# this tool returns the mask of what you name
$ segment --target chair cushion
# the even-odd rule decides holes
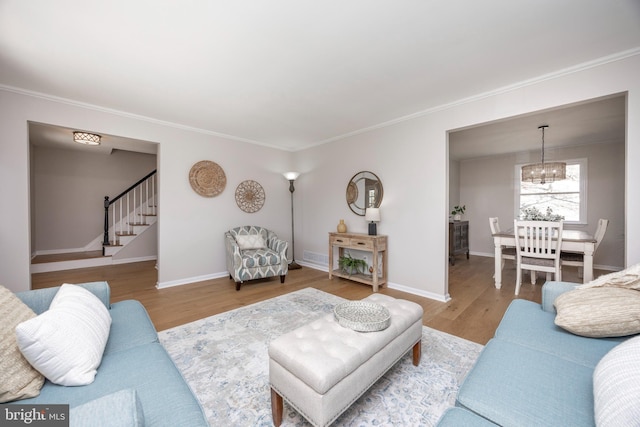
[[[554,267],[554,260],[550,259],[537,258],[529,257],[522,257],[522,264],[531,265],[541,266]]]
[[[517,299],[511,302],[503,317],[495,333],[496,338],[544,352],[587,367],[594,368],[604,355],[617,345],[624,341],[624,338],[604,338],[596,340],[572,334],[554,324],[555,313],[547,312],[541,309],[540,305],[530,301]]]
[[[555,319],[555,324],[572,333],[592,338],[625,336],[640,333],[640,291],[631,289],[611,287],[594,287],[569,291],[561,295],[556,299],[554,304],[558,313]]]
[[[20,351],[16,340],[15,329],[18,324],[25,321],[36,317],[35,313],[8,289],[0,285],[0,403],[37,396],[44,383],[44,378],[24,357]]]
[[[261,249],[267,247],[265,240],[261,234],[252,234],[248,235],[237,235],[235,238],[240,250]]]
[[[100,427],[142,427],[145,425],[144,420],[144,416],[141,404],[134,389],[125,389],[91,401],[71,409],[69,416],[70,427],[79,427],[83,426]]]
[[[69,404],[71,409],[106,395],[125,389],[135,389],[137,396],[141,403],[144,414],[145,424],[151,426],[202,426],[207,425],[203,412],[196,398],[162,345],[158,343],[150,343],[105,355],[94,383],[81,387],[66,387],[53,384],[47,381],[39,396],[22,402],[26,404]]]
[[[596,424],[603,427],[612,426],[627,426],[636,425],[640,419],[640,377],[640,336],[629,340],[613,349],[598,363],[593,376],[594,386],[594,403]]]
[[[281,263],[281,258],[279,254],[272,250],[267,248],[259,249],[248,250],[242,251],[242,263],[243,267],[248,268],[252,268],[264,266],[277,265]]]
[[[457,398],[458,404],[499,425],[508,426],[594,426],[594,418],[592,368],[573,363],[549,354],[499,339],[492,339],[484,348],[472,370],[468,374],[459,390]]]

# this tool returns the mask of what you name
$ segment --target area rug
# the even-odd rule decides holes
[[[272,426],[268,370],[268,344],[275,338],[319,317],[332,313],[333,307],[345,299],[313,288],[307,288],[177,327],[159,333],[161,341],[201,403],[211,426]],[[419,367],[413,366],[411,352],[405,356],[333,423],[338,426],[434,426],[446,408],[453,406],[456,393],[462,380],[473,364],[482,348],[481,345],[423,326],[422,345],[422,358]],[[285,402],[282,426],[309,426],[308,422]]]

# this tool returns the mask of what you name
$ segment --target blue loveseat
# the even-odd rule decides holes
[[[612,348],[629,338],[587,338],[569,333],[554,324],[556,314],[554,303],[557,296],[574,288],[576,284],[564,282],[547,282],[543,287],[541,304],[519,299],[510,304],[494,336],[486,345],[476,363],[463,382],[457,395],[455,408],[448,409],[438,423],[439,427],[462,426],[595,426],[594,411],[593,374],[597,364]]]
[[[18,404],[70,404],[70,425],[117,426],[208,426],[200,404],[165,350],[159,342],[157,333],[145,309],[138,301],[130,300],[110,304],[110,288],[106,282],[94,282],[80,285],[95,294],[108,308],[112,321],[106,348],[94,382],[86,386],[67,387],[54,384],[47,380],[37,397],[11,402]],[[59,287],[17,293],[16,295],[37,314],[46,312]]]

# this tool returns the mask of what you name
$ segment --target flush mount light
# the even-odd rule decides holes
[[[82,144],[89,145],[100,145],[101,136],[96,134],[81,132],[74,132],[73,134],[75,142]]]

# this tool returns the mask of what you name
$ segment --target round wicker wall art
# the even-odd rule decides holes
[[[263,187],[258,182],[251,180],[246,180],[239,184],[236,190],[235,196],[238,207],[245,212],[250,213],[254,213],[258,211],[263,207],[265,200],[265,193]]]
[[[195,192],[204,197],[214,197],[220,194],[224,189],[226,185],[226,176],[222,168],[215,162],[206,160],[195,163],[189,172],[189,182]]]

